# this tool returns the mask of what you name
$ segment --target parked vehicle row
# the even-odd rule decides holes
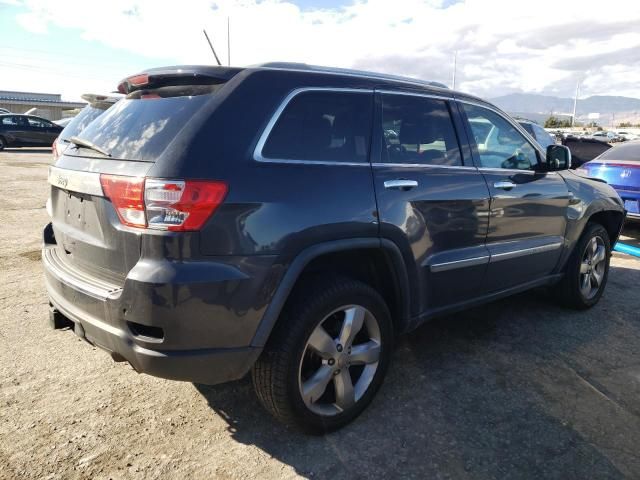
[[[209,384],[236,380],[250,372],[257,395],[264,407],[284,423],[317,433],[342,427],[362,412],[379,389],[390,361],[394,338],[435,317],[539,286],[551,286],[563,303],[582,310],[598,303],[607,282],[611,250],[623,224],[625,212],[620,196],[608,184],[574,174],[568,148],[553,144],[544,149],[524,128],[489,102],[427,82],[373,73],[289,64],[269,64],[246,68],[183,66],[152,69],[124,79],[117,89],[126,96],[74,135],[49,172],[51,221],[44,229],[43,261],[53,327],[71,326],[76,334],[140,371],[166,378]]]

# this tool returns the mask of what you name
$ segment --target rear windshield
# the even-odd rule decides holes
[[[640,162],[640,141],[633,141],[633,142],[620,145],[609,149],[602,154],[597,159],[610,160],[631,161]]]
[[[67,140],[74,136],[76,136],[86,128],[90,123],[101,115],[106,111],[106,106],[102,107],[87,105],[83,110],[69,122],[59,136],[63,140]]]
[[[78,135],[82,140],[86,140],[110,153],[111,157],[117,159],[141,161],[155,161],[162,153],[194,114],[198,112],[211,98],[211,94],[221,87],[218,85],[201,85],[193,86],[183,85],[136,91],[119,101]]]

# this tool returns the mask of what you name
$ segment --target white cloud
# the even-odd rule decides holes
[[[458,88],[483,96],[493,96],[516,91],[541,92],[570,95],[578,79],[585,78],[582,94],[616,94],[640,97],[640,57],[631,53],[640,46],[640,2],[633,0],[617,1],[614,8],[595,0],[567,1],[551,0],[525,1],[471,0],[440,9],[441,1],[397,0],[369,0],[336,9],[301,9],[292,3],[272,0],[237,0],[162,2],[155,0],[113,0],[106,2],[82,0],[24,0],[27,11],[17,19],[23,27],[43,35],[49,25],[75,29],[83,40],[92,40],[150,57],[174,58],[176,63],[211,63],[213,59],[200,30],[206,27],[222,60],[226,62],[226,18],[231,17],[232,64],[243,65],[275,60],[304,62],[346,67],[362,67],[378,71],[415,76],[450,83],[453,51],[458,50]],[[113,86],[121,76],[109,79]]]

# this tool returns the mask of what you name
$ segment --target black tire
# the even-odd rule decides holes
[[[595,223],[588,223],[582,235],[576,245],[572,254],[567,263],[567,267],[564,276],[555,289],[558,298],[564,305],[575,309],[582,310],[590,308],[597,304],[603,293],[607,282],[610,264],[611,252],[611,246],[609,236],[606,230],[602,225]],[[603,261],[603,268],[602,279],[596,291],[591,295],[585,295],[581,289],[581,277],[584,278],[581,272],[581,267],[589,246],[594,239],[601,239],[605,252],[605,257]]]
[[[6,141],[4,138],[5,137],[0,136],[0,151],[5,150],[3,149],[7,146]]]
[[[308,280],[296,287],[268,341],[262,354],[252,369],[252,379],[257,396],[264,407],[275,417],[286,425],[314,434],[321,434],[341,428],[357,417],[368,405],[381,385],[389,363],[392,349],[394,332],[389,310],[382,297],[376,290],[361,282],[338,276],[324,277]],[[375,372],[362,396],[352,405],[337,413],[329,415],[319,414],[306,405],[301,392],[303,362],[308,354],[307,343],[317,327],[332,318],[331,314],[343,306],[360,306],[370,312],[379,327],[380,349]],[[353,372],[353,366],[347,366],[342,372]],[[332,379],[328,381],[334,389],[336,380]]]

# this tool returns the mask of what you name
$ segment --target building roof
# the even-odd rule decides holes
[[[83,102],[77,102],[61,101],[61,94],[53,94],[29,92],[5,91],[0,91],[0,103],[8,103],[21,105],[44,106],[53,106],[67,108],[81,108],[87,105]]]

